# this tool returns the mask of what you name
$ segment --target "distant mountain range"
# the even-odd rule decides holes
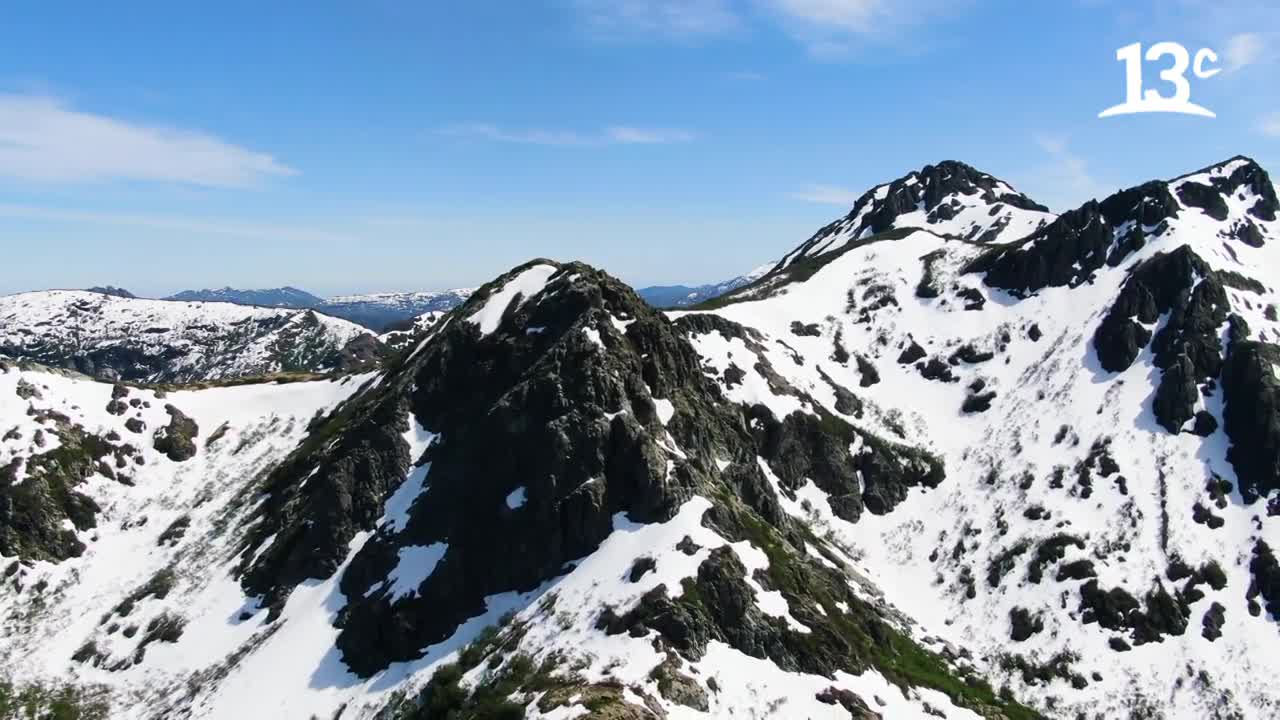
[[[230,302],[235,304],[302,309],[318,308],[326,304],[324,299],[298,288],[286,286],[285,287],[265,289],[237,289],[229,287],[217,289],[185,290],[162,299],[167,300],[212,302]]]
[[[229,287],[218,289],[186,290],[162,299],[178,301],[226,302],[250,306],[314,310],[356,323],[377,332],[385,332],[424,313],[448,310],[464,301],[473,290],[465,288],[437,291],[394,292],[338,296],[326,299],[294,287],[285,286],[279,288],[257,289],[237,289]],[[114,288],[95,288],[99,292],[106,292]]]
[[[253,306],[315,310],[359,324],[381,333],[387,332],[425,313],[445,312],[464,302],[474,292],[470,287],[437,291],[390,292],[346,295],[324,298],[295,287],[285,286],[277,288],[255,289],[239,289],[228,287],[217,289],[185,290],[161,299],[179,301],[226,302]],[[749,284],[773,269],[776,263],[771,262],[728,280],[720,282],[693,286],[687,285],[651,286],[638,289],[637,294],[652,306],[659,308],[685,307],[714,298]],[[91,288],[90,291],[125,297],[135,297],[126,290],[108,286]]]
[[[653,286],[637,289],[637,294],[648,303],[657,308],[668,308],[685,307],[709,300],[750,284],[767,273],[775,267],[776,262],[770,262],[729,280],[718,283],[695,286],[678,285],[666,286]]]

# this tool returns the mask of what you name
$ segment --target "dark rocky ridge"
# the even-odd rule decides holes
[[[1164,182],[1153,182],[1115,194],[1100,202],[1090,201],[1079,208],[1062,214],[1056,220],[1024,239],[1012,244],[993,248],[972,261],[963,271],[985,273],[984,284],[1024,296],[1046,287],[1077,286],[1089,280],[1094,273],[1106,265],[1116,266],[1130,253],[1144,246],[1146,241],[1145,227],[1154,227],[1158,233],[1163,220],[1177,215],[1177,205]],[[1134,222],[1133,227],[1121,241],[1115,241],[1114,229],[1127,222]]]
[[[971,262],[964,272],[985,273],[984,281],[987,285],[1004,289],[1016,295],[1026,296],[1046,287],[1076,286],[1090,280],[1093,274],[1105,265],[1115,267],[1132,253],[1145,246],[1149,234],[1157,235],[1163,232],[1166,220],[1177,217],[1179,206],[1166,181],[1152,181],[1114,194],[1101,201],[1090,201],[1078,209],[1062,214],[1058,219],[1022,240],[993,248]],[[1214,217],[1226,212],[1221,198],[1246,189],[1260,197],[1248,212],[1259,219],[1273,219],[1280,208],[1271,181],[1265,170],[1248,158],[1237,157],[1214,168],[1239,160],[1246,161],[1228,176],[1213,178],[1213,187],[1186,182],[1178,189],[1185,202]],[[1247,229],[1236,232],[1235,240],[1252,237]],[[1125,232],[1117,238],[1116,230],[1124,228]],[[1194,174],[1207,172],[1213,168],[1206,168]]]

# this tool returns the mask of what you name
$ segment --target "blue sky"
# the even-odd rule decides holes
[[[0,292],[113,283],[153,296],[188,287],[296,285],[320,294],[475,285],[532,256],[587,260],[637,285],[721,280],[778,256],[848,208],[862,190],[935,160],[961,159],[998,176],[1057,210],[1147,179],[1172,176],[1243,152],[1280,173],[1280,11],[1273,2],[1165,0],[1161,2],[952,0],[553,0],[444,2],[16,3],[0,23]],[[1123,99],[1123,71],[1114,54],[1124,44],[1163,40],[1217,50],[1222,74],[1192,83],[1194,101],[1217,112],[1216,120],[1163,114],[1097,119],[1098,111]]]

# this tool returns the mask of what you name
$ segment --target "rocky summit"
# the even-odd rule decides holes
[[[1280,712],[1280,694],[1269,681],[1280,668],[1280,530],[1280,320],[1276,312],[1280,205],[1267,172],[1244,157],[1174,179],[1149,182],[1056,216],[1001,180],[959,162],[943,161],[867,191],[849,212],[725,295],[678,311],[660,312],[608,273],[580,263],[532,259],[470,293],[461,304],[389,331],[359,363],[337,361],[358,338],[315,313],[190,303],[181,318],[135,320],[71,348],[67,318],[122,316],[135,300],[100,294],[7,298],[0,380],[0,666],[16,683],[41,684],[100,717],[125,718],[797,718],[1269,718]],[[314,375],[242,377],[289,368],[300,352]],[[301,331],[259,335],[263,313]],[[253,313],[202,330],[200,313]]]

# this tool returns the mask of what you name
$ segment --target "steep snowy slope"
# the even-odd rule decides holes
[[[705,370],[732,400],[782,413],[836,415],[860,428],[922,445],[943,460],[947,479],[934,488],[911,489],[891,514],[869,501],[853,506],[816,474],[777,475],[787,513],[809,520],[843,546],[891,604],[918,624],[915,635],[937,637],[968,650],[974,664],[1053,717],[1270,718],[1280,712],[1280,692],[1272,681],[1280,670],[1280,568],[1273,553],[1280,537],[1274,516],[1280,513],[1280,328],[1276,313],[1280,241],[1275,187],[1254,162],[1238,158],[1169,182],[1151,182],[1065,214],[1020,241],[993,246],[932,232],[880,225],[844,235],[839,246],[803,245],[755,290],[704,314],[685,315]]]
[[[635,718],[765,717],[1030,718],[1030,712],[982,680],[959,650],[931,638],[912,639],[903,620],[855,573],[845,550],[786,513],[774,475],[839,470],[822,482],[858,491],[846,504],[887,512],[915,487],[943,483],[939,461],[911,446],[856,429],[835,415],[783,417],[726,403],[678,325],[652,310],[630,289],[587,265],[534,261],[500,277],[428,330],[381,377],[156,395],[8,369],[0,390],[32,404],[2,404],[27,449],[48,403],[111,445],[78,439],[77,446],[106,461],[58,475],[29,448],[13,487],[78,487],[98,509],[89,522],[83,500],[47,499],[46,543],[0,547],[19,582],[0,586],[9,627],[0,644],[9,674],[103,686],[118,718],[372,717]],[[126,452],[134,412],[161,434]],[[346,396],[345,402],[308,424],[301,418]]]
[[[182,302],[125,298],[83,291],[40,291],[0,297],[0,355],[28,359],[50,365],[72,367],[91,375],[152,382],[180,382],[248,376],[287,371],[316,371],[353,366],[376,358],[380,350],[377,340],[359,325],[309,311],[261,308],[224,303]]]
[[[236,618],[244,599],[230,574],[263,476],[307,434],[309,421],[377,379],[371,375],[289,384],[254,384],[168,394],[103,383],[69,372],[0,362],[0,545],[5,583],[0,592],[0,664],[5,680],[49,684],[65,680],[90,689],[101,684],[110,699],[113,718],[181,717],[182,699],[229,662],[222,649],[251,633]]]

